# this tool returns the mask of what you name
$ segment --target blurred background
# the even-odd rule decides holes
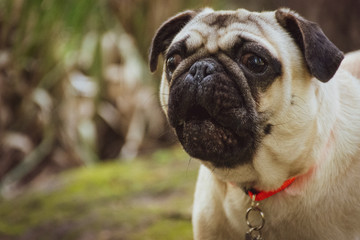
[[[182,151],[167,124],[158,101],[158,87],[161,71],[151,75],[147,65],[147,56],[151,40],[157,28],[169,17],[182,10],[210,6],[216,9],[228,9],[245,8],[256,11],[271,10],[284,6],[292,8],[307,18],[318,23],[329,38],[345,53],[360,48],[360,0],[327,1],[323,0],[205,0],[199,1],[181,0],[0,0],[0,228],[0,239],[191,239],[191,203],[198,165]]]

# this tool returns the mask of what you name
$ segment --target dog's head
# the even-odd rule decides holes
[[[278,187],[287,178],[305,171],[310,165],[307,146],[313,142],[312,133],[316,111],[314,96],[315,86],[332,78],[341,62],[343,55],[327,38],[316,24],[306,20],[288,9],[280,9],[274,12],[255,13],[240,9],[236,11],[215,11],[207,8],[200,11],[186,11],[171,18],[160,27],[153,40],[150,55],[150,71],[156,71],[159,54],[163,54],[165,60],[160,93],[160,98],[170,124],[175,130],[180,142],[189,155],[199,159],[223,179],[244,184],[261,186],[262,189]]]

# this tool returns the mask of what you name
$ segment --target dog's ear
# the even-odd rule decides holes
[[[150,69],[153,73],[156,70],[158,61],[158,56],[166,50],[171,43],[172,40],[179,31],[198,13],[195,11],[189,10],[178,14],[174,16],[162,24],[156,33],[152,41],[149,57]]]
[[[333,77],[344,57],[343,53],[328,39],[320,28],[316,23],[307,20],[300,16],[296,13],[285,8],[282,8],[277,10],[275,14],[278,22],[293,38],[303,54],[307,65],[311,74],[322,82],[327,82]]]

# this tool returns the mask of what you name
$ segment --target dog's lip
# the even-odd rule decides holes
[[[185,122],[191,120],[206,120],[211,119],[211,117],[207,110],[204,108],[198,105],[195,105],[188,110],[186,120],[185,118]]]
[[[187,110],[186,118],[185,116],[183,119],[178,119],[174,127],[176,128],[178,127],[182,128],[186,124],[192,123],[193,124],[202,124],[205,120],[213,123],[217,127],[221,127],[226,129],[232,132],[236,135],[240,137],[244,137],[248,135],[248,133],[246,129],[238,123],[233,122],[228,119],[236,119],[238,118],[228,117],[230,110],[232,113],[230,114],[235,114],[239,115],[238,113],[243,112],[243,109],[235,108],[228,110],[219,111],[215,114],[213,113],[209,113],[209,109],[207,109],[199,105],[195,105],[191,107]],[[244,113],[239,114],[244,115]]]
[[[238,136],[235,132],[230,129],[226,128],[211,119],[191,119],[184,122],[184,124],[180,125],[175,128],[178,138],[187,153],[191,156],[198,159],[211,162],[212,165],[217,168],[231,168],[250,161],[252,155],[254,140],[250,135],[243,137]]]
[[[211,124],[211,126],[206,133],[216,130],[226,131],[231,137],[224,137],[223,141],[224,140],[229,141],[228,143],[232,143],[229,139],[233,138],[234,139],[242,138],[248,136],[248,134],[244,131],[239,134],[231,128],[223,125],[218,122],[213,118],[209,117],[208,118],[202,117],[197,116],[197,117],[193,116],[193,117],[187,119],[179,122],[178,126],[174,127],[177,132],[182,131],[186,131],[193,132],[189,129],[195,128],[197,129],[204,128],[205,125],[207,125]]]

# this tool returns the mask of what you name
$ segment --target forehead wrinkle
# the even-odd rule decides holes
[[[231,25],[224,34],[221,34],[219,40],[218,39],[219,48],[224,51],[230,50],[237,42],[241,41],[241,39],[259,42],[263,42],[260,40],[264,39],[263,34],[255,28],[249,28],[249,24],[240,23],[239,23]],[[267,46],[266,44],[264,47]]]
[[[194,28],[190,31],[189,32],[189,37],[186,41],[187,50],[191,52],[196,50],[200,48],[204,45],[204,38],[203,33],[199,31],[200,30]]]
[[[235,43],[239,41],[239,38],[243,38],[255,41],[270,49],[269,50],[272,54],[277,55],[270,38],[269,41],[264,41],[264,37],[271,35],[269,32],[275,26],[268,26],[273,24],[269,23],[269,19],[263,17],[259,14],[246,12],[240,9],[236,12],[221,12],[228,14],[233,14],[232,23],[226,27],[211,27],[208,23],[210,15],[213,20],[218,14],[214,15],[212,13],[204,13],[192,20],[191,22],[195,24],[186,25],[178,35],[174,38],[173,43],[182,40],[187,34],[186,45],[188,51],[192,52],[203,47],[211,54],[214,54],[220,50],[225,51],[229,50]],[[260,23],[265,21],[266,28]]]
[[[209,52],[209,53],[213,54],[217,52],[218,50],[218,41],[219,35],[217,31],[213,30],[212,30],[208,36],[206,44],[206,47]]]
[[[226,50],[232,47],[232,43],[233,44],[238,41],[239,37],[240,37],[244,34],[241,34],[245,32],[257,37],[259,39],[264,38],[265,35],[266,37],[266,32],[263,27],[259,22],[260,21],[264,22],[264,18],[260,18],[260,15],[248,14],[244,14],[246,15],[241,17],[245,18],[236,22],[235,22],[225,28],[222,33],[219,34],[219,41],[218,39],[219,48],[223,50]]]
[[[241,33],[243,32],[235,31],[230,31],[232,32],[227,32],[227,33],[221,36],[218,42],[219,48],[223,51],[227,51],[231,49],[237,42],[241,41]]]
[[[223,34],[220,34],[219,37],[218,42],[220,50],[221,49],[224,51],[229,50],[235,43],[239,41],[239,39],[243,34],[243,33],[248,31],[248,25],[244,23],[234,23],[226,28]]]
[[[198,23],[202,25],[196,25],[196,29],[195,27],[191,28],[186,31],[189,37],[186,41],[186,44],[189,51],[193,51],[204,46],[209,52],[210,53],[216,53],[218,50],[218,42],[219,34],[217,30],[208,26],[209,25],[202,23]]]

